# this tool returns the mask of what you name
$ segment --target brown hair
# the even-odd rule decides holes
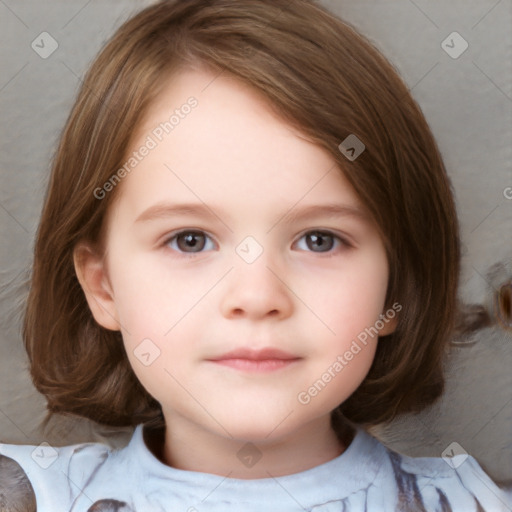
[[[423,114],[396,71],[377,49],[352,27],[310,0],[174,0],[160,2],[147,8],[124,24],[100,53],[87,74],[65,128],[54,161],[49,187],[37,236],[32,280],[24,324],[24,337],[35,385],[47,398],[49,411],[74,413],[109,425],[133,425],[161,415],[160,405],[144,390],[130,367],[119,332],[108,331],[95,323],[74,271],[73,252],[79,242],[98,243],[108,208],[116,195],[116,189],[99,201],[94,194],[123,164],[134,130],[170,75],[182,67],[199,65],[216,72],[228,73],[261,92],[277,114],[331,154],[375,220],[386,247],[390,270],[386,307],[396,302],[402,305],[396,331],[378,344],[375,360],[365,381],[337,411],[352,422],[369,425],[392,420],[397,414],[416,411],[433,402],[443,391],[442,357],[453,326],[459,270],[459,244],[457,220],[450,184],[436,143]],[[365,144],[365,151],[351,162],[337,148],[352,133]]]

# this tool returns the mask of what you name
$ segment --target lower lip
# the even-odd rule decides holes
[[[211,362],[242,371],[251,372],[267,373],[283,369],[290,366],[299,360],[297,359],[291,359],[287,360],[277,359],[261,360],[239,359],[226,359],[222,360],[216,360]]]

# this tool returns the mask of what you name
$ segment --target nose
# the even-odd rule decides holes
[[[290,316],[293,310],[293,294],[287,285],[283,273],[269,266],[269,261],[262,256],[255,262],[248,264],[244,262],[238,263],[230,274],[220,304],[222,315],[228,319],[243,318],[254,320],[260,320],[266,318],[284,319]]]

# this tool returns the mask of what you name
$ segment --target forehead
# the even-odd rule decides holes
[[[121,200],[135,216],[152,204],[171,200],[182,201],[199,200],[213,206],[220,203],[246,208],[250,206],[260,213],[262,208],[275,209],[279,206],[289,207],[299,200],[334,202],[362,206],[331,155],[324,149],[310,141],[294,127],[277,116],[263,95],[233,77],[203,71],[187,69],[173,75],[149,109],[135,133],[127,156],[127,160],[145,146],[152,147],[123,180],[120,187]]]

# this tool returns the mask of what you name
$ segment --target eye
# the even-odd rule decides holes
[[[297,247],[299,250],[303,250],[321,253],[328,252],[338,248],[341,246],[349,246],[349,244],[338,236],[330,232],[314,230],[316,231],[311,231],[303,235],[297,242]]]
[[[178,252],[189,253],[198,253],[207,250],[211,250],[215,248],[215,246],[211,238],[203,232],[190,230],[188,231],[182,231],[173,235],[173,236],[166,241],[165,245]]]

